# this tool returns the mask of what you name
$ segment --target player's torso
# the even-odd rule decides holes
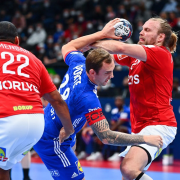
[[[62,97],[66,102],[68,106],[72,121],[72,123],[76,133],[83,127],[86,121],[85,116],[82,117],[82,114],[80,114],[81,109],[80,111],[78,104],[79,100],[90,93],[92,92],[88,89],[87,85],[88,81],[89,81],[87,75],[86,76],[85,64],[80,64],[78,65],[70,66],[67,72],[59,89],[59,91]]]
[[[164,69],[160,70],[155,70],[150,67],[144,62],[137,59],[132,59],[131,64],[129,71],[128,83],[129,85],[131,105],[131,119],[133,126],[133,128],[135,123],[137,128],[141,126],[146,124],[147,125],[155,123],[162,121],[166,121],[169,119],[174,119],[174,114],[172,110],[171,102],[171,98],[173,71],[173,64],[169,63]],[[168,115],[165,115],[165,111]]]
[[[84,103],[88,103],[87,101],[85,102],[82,100],[88,97],[91,97],[92,93],[94,95],[96,90],[96,86],[90,83],[90,82],[87,76],[85,68],[85,64],[80,64],[78,65],[70,66],[67,72],[64,77],[61,85],[60,86],[59,91],[63,99],[64,99],[68,106],[71,118],[72,123],[75,131],[74,135],[75,134],[82,129],[82,128],[86,122],[86,119],[85,114],[88,113],[86,108],[84,108]],[[59,131],[63,125],[55,112],[53,108],[49,103],[48,105],[45,109],[45,118],[48,122],[48,124],[50,120],[52,120],[56,126]],[[97,101],[97,97],[95,95],[95,101]]]
[[[40,68],[32,59],[32,54],[28,51],[10,43],[0,43],[0,88],[1,94],[0,92],[1,103],[4,103],[4,105],[0,107],[0,115],[3,116],[7,116],[8,113],[3,113],[3,111],[7,110],[9,111],[9,114],[16,114],[24,112],[33,111],[34,105],[38,103],[38,106],[42,106],[39,103],[40,97],[39,99],[40,72]],[[9,110],[8,109],[7,104],[8,102]]]

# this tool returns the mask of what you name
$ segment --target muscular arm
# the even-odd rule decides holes
[[[114,54],[122,54],[127,55],[131,57],[133,57],[142,61],[146,61],[147,57],[146,52],[142,46],[141,45],[133,44],[127,44],[119,41],[111,40],[102,40],[104,41],[99,41],[90,45],[93,48],[99,48],[99,47],[104,49],[108,51],[109,53]]]
[[[74,131],[71,120],[68,107],[66,103],[62,98],[58,91],[56,89],[55,91],[48,93],[46,93],[43,97],[47,100],[48,100],[55,110],[59,118],[60,118],[64,128],[66,132],[70,135],[74,133]]]
[[[69,51],[80,50],[86,46],[95,42],[101,39],[107,38],[120,39],[120,37],[115,36],[114,32],[114,28],[113,26],[120,20],[117,18],[107,23],[105,27],[101,31],[85,36],[81,37],[71,41],[62,47],[62,53],[64,58],[65,56]],[[107,35],[108,33],[108,37]]]
[[[124,133],[113,131],[112,132],[109,128],[109,125],[106,119],[97,122],[92,125],[91,126],[91,127],[101,141],[105,144],[114,145],[123,146],[139,144],[143,144],[145,143],[144,139],[142,135],[129,135]]]

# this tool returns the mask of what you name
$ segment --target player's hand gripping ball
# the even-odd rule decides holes
[[[123,38],[121,39],[119,40],[124,42],[128,40],[131,36],[133,32],[132,26],[130,22],[125,19],[121,19],[120,17],[120,22],[119,22],[114,25],[115,31],[115,35],[119,37],[120,36]]]

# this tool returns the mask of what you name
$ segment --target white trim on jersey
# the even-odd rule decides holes
[[[64,152],[61,151],[60,146],[61,145],[59,141],[59,138],[55,138],[54,141],[54,151],[60,159],[62,162],[64,167],[70,166],[71,164],[66,156]]]

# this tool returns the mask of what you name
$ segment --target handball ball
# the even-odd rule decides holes
[[[124,42],[128,40],[131,36],[133,32],[132,26],[130,22],[125,19],[121,19],[120,17],[120,22],[119,22],[114,25],[115,31],[115,35],[119,37],[119,36],[123,38],[121,39],[119,40],[123,42]]]

